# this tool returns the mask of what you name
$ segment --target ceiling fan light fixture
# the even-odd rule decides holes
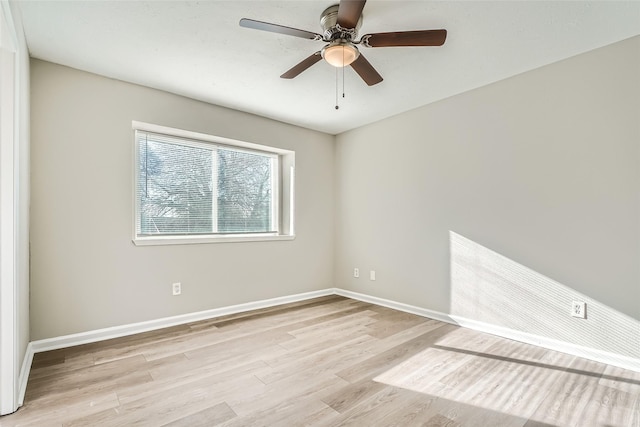
[[[347,66],[354,62],[359,57],[359,50],[352,44],[347,42],[341,41],[332,43],[322,49],[322,57],[331,65],[335,67],[340,68]]]

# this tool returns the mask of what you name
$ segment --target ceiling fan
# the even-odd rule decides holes
[[[324,33],[320,34],[275,24],[244,18],[240,20],[240,26],[253,29],[283,34],[327,43],[322,49],[314,53],[281,75],[281,78],[292,79],[322,59],[335,67],[345,67],[350,65],[363,80],[370,86],[380,83],[383,79],[375,69],[358,50],[357,45],[373,48],[378,47],[425,46],[440,46],[444,44],[447,34],[446,29],[377,33],[363,35],[360,40],[356,40],[362,23],[362,11],[367,0],[340,0],[339,5],[330,6],[321,15],[320,24]]]

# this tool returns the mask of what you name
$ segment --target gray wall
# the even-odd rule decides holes
[[[336,147],[336,286],[350,290],[634,357],[640,356],[640,122],[640,36],[624,41],[339,135]],[[587,320],[570,318],[569,309],[572,299],[588,300]],[[368,269],[377,271],[377,281],[368,280]],[[362,269],[359,280],[352,277],[353,267]]]
[[[155,90],[113,80],[38,60],[31,60],[32,197],[31,302],[32,340],[40,339],[321,289],[333,287],[333,201],[334,137],[247,114],[214,106]],[[296,154],[296,239],[292,241],[137,247],[132,244],[133,198],[133,141],[132,120],[141,121],[293,150]],[[182,282],[182,296],[171,296],[171,282]]]

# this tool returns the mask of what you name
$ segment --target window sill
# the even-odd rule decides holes
[[[161,236],[135,237],[132,241],[137,246],[169,245],[192,244],[229,243],[250,242],[277,241],[295,240],[295,235],[266,235],[250,234],[241,236],[235,235],[205,236],[191,236],[187,237],[179,236]]]

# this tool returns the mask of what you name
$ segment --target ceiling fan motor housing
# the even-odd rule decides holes
[[[355,28],[351,29],[347,28],[342,28],[337,22],[339,5],[333,5],[324,10],[320,19],[320,24],[323,30],[323,36],[325,41],[331,41],[339,39],[347,41],[352,41],[356,39],[358,30],[359,30],[362,24],[362,15],[361,15]]]

